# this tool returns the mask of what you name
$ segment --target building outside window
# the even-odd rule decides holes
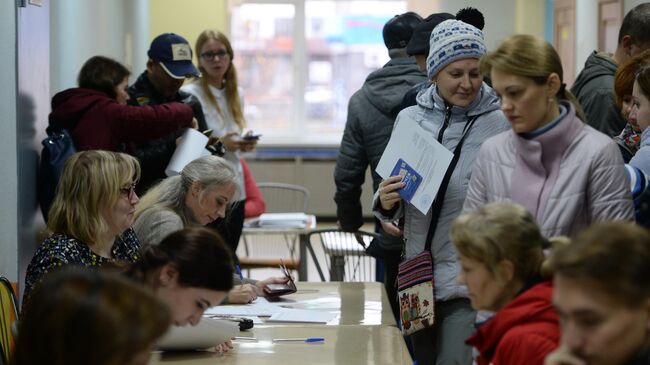
[[[253,1],[244,0],[231,4],[231,36],[240,85],[244,89],[245,113],[250,129],[263,134],[265,142],[319,144],[339,143],[346,119],[348,100],[361,86],[369,73],[383,66],[389,59],[382,37],[382,29],[385,22],[395,15],[406,11],[407,1],[379,0],[371,1],[359,0],[349,1],[327,0],[287,0],[283,2]]]

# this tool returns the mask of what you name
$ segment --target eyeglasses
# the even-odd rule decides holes
[[[227,51],[225,50],[220,50],[215,52],[213,51],[209,51],[201,53],[200,56],[203,60],[208,61],[212,60],[217,56],[220,60],[225,58],[229,55]]]
[[[135,196],[135,191],[136,183],[132,183],[127,187],[120,188],[120,193],[126,197],[130,200],[132,200]]]

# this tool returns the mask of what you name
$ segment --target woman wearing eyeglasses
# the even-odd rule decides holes
[[[98,150],[77,152],[65,164],[54,201],[48,215],[48,228],[50,235],[37,249],[27,269],[24,298],[28,298],[32,286],[41,281],[44,275],[57,268],[67,265],[98,267],[110,262],[119,261],[134,262],[139,259],[139,241],[131,227],[134,220],[135,206],[139,200],[133,189],[140,176],[139,162],[133,157],[125,154]]]
[[[243,226],[245,194],[243,171],[240,161],[242,152],[252,151],[258,141],[241,135],[246,125],[243,113],[243,100],[239,89],[236,69],[233,63],[234,53],[229,40],[224,34],[216,30],[204,30],[198,37],[194,48],[198,55],[199,65],[202,77],[181,89],[196,96],[200,101],[204,114],[207,127],[213,130],[212,137],[218,137],[226,148],[225,158],[236,173],[238,190],[233,199],[234,203],[230,212],[228,220],[214,223],[217,229],[234,253],[238,245]]]

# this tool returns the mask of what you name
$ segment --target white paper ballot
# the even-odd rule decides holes
[[[322,311],[310,310],[291,309],[283,312],[277,313],[271,316],[267,321],[272,322],[276,321],[279,322],[289,322],[312,323],[327,323],[331,321],[337,317],[337,314]]]
[[[171,176],[178,175],[187,164],[198,158],[206,155],[210,155],[210,153],[205,147],[210,139],[202,133],[195,129],[188,128],[182,136],[175,150],[165,171],[166,176]]]
[[[216,315],[225,315],[248,316],[271,317],[273,314],[288,310],[276,304],[270,303],[263,297],[258,297],[253,303],[242,305],[221,305],[208,308],[204,313],[205,316]]]
[[[426,131],[415,122],[402,119],[396,126],[375,171],[384,179],[391,177],[391,173],[400,159],[404,161],[422,177],[422,181],[417,188],[410,201],[421,213],[427,214],[439,189],[447,169],[453,157],[453,153],[438,142],[430,133]]]
[[[235,337],[239,332],[239,328],[238,323],[230,321],[213,319],[204,317],[196,326],[184,326],[186,327],[171,326],[167,333],[161,339],[158,343],[157,348],[161,350],[190,350],[210,348],[223,343]]]

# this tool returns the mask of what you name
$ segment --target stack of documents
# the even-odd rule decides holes
[[[304,213],[264,213],[256,220],[250,223],[250,227],[271,228],[303,228],[307,227],[309,219],[308,215]]]
[[[302,307],[301,303],[285,304],[280,304],[283,302],[271,303],[263,297],[258,297],[252,304],[242,305],[221,305],[209,308],[204,312],[204,317],[208,317],[222,315],[234,315],[245,316],[268,317],[266,321],[279,322],[319,323],[327,323],[337,318],[339,314],[326,310],[301,309],[293,307]]]

